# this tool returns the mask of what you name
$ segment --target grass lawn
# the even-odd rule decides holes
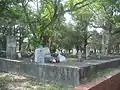
[[[53,83],[41,83],[34,80],[32,80],[22,76],[13,75],[8,73],[0,73],[0,90],[69,90],[69,89],[64,87],[61,85],[60,85]]]
[[[9,73],[0,73],[0,90],[71,90],[71,86],[70,88],[67,86],[65,87],[59,84],[53,83],[43,83],[33,80],[32,79],[21,76],[14,75]],[[120,73],[120,67],[116,68],[110,68],[100,71],[96,73],[94,73],[88,78],[84,80],[86,81],[82,83],[84,83],[93,81],[98,79],[105,78],[106,78],[110,76],[114,75],[118,73]]]

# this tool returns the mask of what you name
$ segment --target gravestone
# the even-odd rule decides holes
[[[76,55],[77,53],[77,51],[74,47],[73,49],[73,53],[71,54]]]
[[[50,49],[48,47],[44,47],[43,50],[45,56],[50,55]]]
[[[52,59],[51,53],[49,48],[48,47],[44,47],[43,49],[44,55],[45,63],[49,63]]]
[[[45,62],[44,57],[44,51],[43,47],[41,47],[36,49],[35,50],[35,62],[39,64],[40,63],[44,64],[43,63]]]
[[[82,59],[82,54],[80,50],[79,49],[78,54],[77,58],[78,56],[78,61],[80,61],[81,63]]]
[[[86,49],[86,57],[90,56],[89,55],[89,46],[87,44]]]
[[[16,59],[16,37],[14,36],[7,36],[7,44],[6,48],[7,46],[6,51],[6,58],[12,59]]]
[[[18,58],[22,58],[21,54],[22,53],[18,52]]]

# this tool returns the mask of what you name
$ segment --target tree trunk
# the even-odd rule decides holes
[[[85,39],[84,42],[84,51],[83,52],[84,58],[86,61],[86,49],[87,43],[87,39]]]
[[[109,33],[108,39],[109,37],[108,42],[108,48],[107,53],[110,54],[111,54],[112,44],[112,35]]]
[[[108,47],[107,54],[111,54],[112,44],[113,46],[112,41],[112,32],[114,24],[113,25],[113,20],[108,20],[108,24],[105,26],[107,26],[108,34]],[[113,12],[112,11],[111,16],[113,16]]]
[[[19,46],[19,51],[21,51],[21,45],[22,45],[20,41]]]
[[[116,54],[119,54],[119,44],[116,44],[116,48],[115,46],[116,50]]]
[[[21,46],[22,48],[21,44],[22,46],[22,38],[20,36],[19,43],[19,51],[21,51]]]
[[[84,45],[84,51],[83,52],[84,58],[86,61],[86,45]]]
[[[28,14],[25,4],[24,6],[24,2],[22,2],[22,5],[26,19],[30,28],[31,31],[35,38],[37,38],[36,34],[35,33],[34,29],[31,23],[30,22],[29,14]]]
[[[77,43],[75,47],[77,51],[77,55],[79,51],[79,47]]]

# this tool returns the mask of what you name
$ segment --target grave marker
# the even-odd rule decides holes
[[[12,59],[16,59],[16,37],[14,36],[7,36],[7,45],[6,54],[6,58]]]
[[[42,64],[46,61],[44,59],[44,55],[43,48],[41,46],[39,49],[38,47],[35,51],[35,62],[39,63],[43,63]]]

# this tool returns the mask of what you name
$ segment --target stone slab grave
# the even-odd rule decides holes
[[[6,58],[12,59],[16,59],[16,37],[14,36],[7,36],[7,45],[6,54]]]
[[[99,59],[97,62],[97,60],[80,62],[73,61],[71,64],[71,62],[61,63],[53,64],[49,64],[43,63],[45,64],[28,63],[26,61],[26,63],[21,61],[8,59],[2,58],[0,58],[0,71],[3,72],[7,72],[15,74],[23,75],[27,77],[31,77],[36,79],[37,80],[45,82],[54,82],[59,83],[63,85],[77,86],[77,85],[81,84],[84,79],[87,78],[94,73],[107,68],[111,68],[118,67],[120,64],[120,58],[112,59],[108,60],[104,60],[100,61]]]

